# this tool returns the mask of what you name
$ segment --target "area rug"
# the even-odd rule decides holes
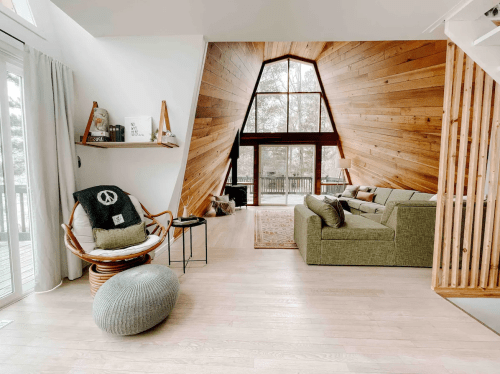
[[[275,249],[298,249],[297,245],[294,241],[294,224],[293,226],[294,216],[293,209],[289,208],[282,209],[259,209],[255,211],[255,215],[254,248]]]

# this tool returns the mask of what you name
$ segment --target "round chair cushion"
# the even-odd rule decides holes
[[[93,315],[95,323],[104,331],[118,335],[133,335],[147,330],[155,326],[166,318],[174,307],[178,297],[180,286],[176,274],[169,268],[162,265],[147,264],[129,269],[114,276],[101,286],[95,296],[93,307]]]

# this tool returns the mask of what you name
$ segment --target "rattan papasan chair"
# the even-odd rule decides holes
[[[68,224],[61,225],[65,231],[64,240],[66,247],[74,254],[83,260],[91,263],[89,274],[90,289],[92,296],[109,279],[120,272],[136,266],[151,263],[151,257],[149,253],[157,248],[163,243],[172,224],[173,216],[170,211],[165,211],[155,215],[150,214],[148,210],[133,196],[128,194],[141,219],[146,222],[146,226],[150,233],[147,240],[141,244],[120,249],[108,250],[96,248],[91,225],[89,219],[82,206],[76,201]],[[170,217],[168,225],[166,229],[156,218],[169,213]]]

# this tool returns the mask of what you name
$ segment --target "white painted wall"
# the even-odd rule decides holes
[[[77,172],[77,184],[80,189],[101,184],[113,184],[136,196],[151,212],[155,213],[168,209],[176,214],[190,142],[206,45],[202,36],[132,37],[94,38],[52,3],[51,9],[56,35],[62,51],[62,61],[74,71],[76,98],[76,111],[75,131],[78,137],[83,134],[92,106],[92,101],[97,101],[100,107],[109,110],[111,124],[124,124],[124,117],[145,115],[153,117],[154,128],[158,126],[162,100],[166,100],[172,130],[179,140],[180,148],[126,149],[99,149],[77,145],[77,153],[81,158],[82,166]]]
[[[35,20],[36,26],[34,26],[7,8],[0,4],[0,28],[37,49],[57,59],[61,58],[59,45],[55,42],[55,38],[51,14],[49,6],[53,6],[49,0],[30,0],[29,3]],[[23,48],[22,44],[16,41],[7,35],[0,33],[0,40],[20,50]]]

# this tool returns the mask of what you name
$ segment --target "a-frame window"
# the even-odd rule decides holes
[[[324,94],[314,64],[290,58],[287,58],[265,64],[252,99],[244,127],[243,133],[262,133],[333,132],[333,128],[330,114],[325,103]]]

